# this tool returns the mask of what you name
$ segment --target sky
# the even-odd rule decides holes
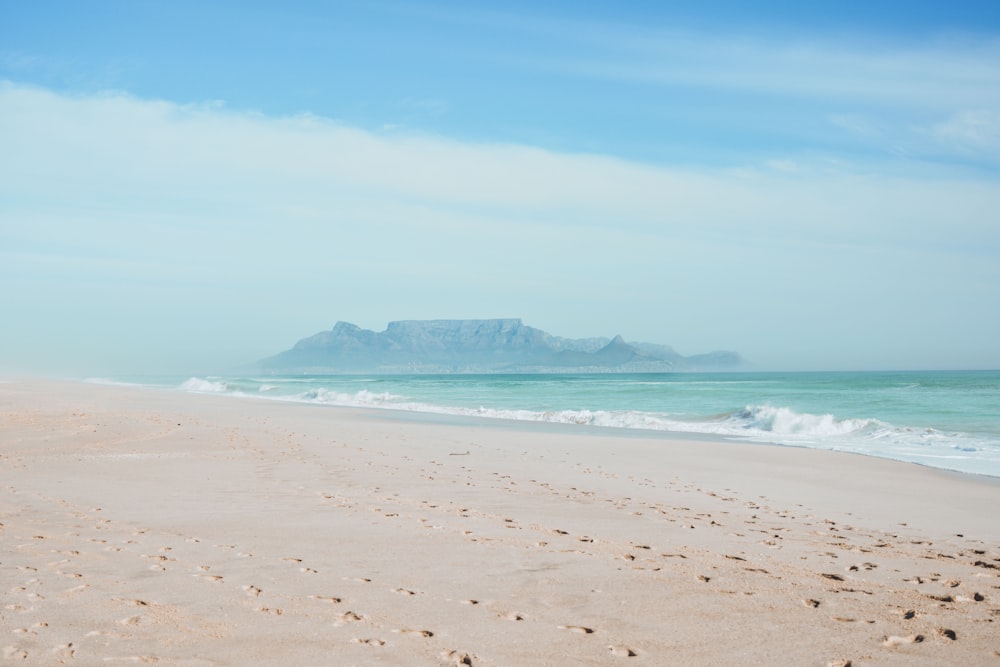
[[[1000,3],[990,2],[526,2],[112,1],[0,0],[0,373],[107,375],[220,372],[276,353],[342,319],[381,332],[390,320],[520,317],[525,323],[564,337],[608,336],[671,345],[683,354],[735,349],[761,370],[1000,369]]]

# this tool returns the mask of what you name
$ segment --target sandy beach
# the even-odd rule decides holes
[[[1000,480],[946,472],[892,461],[824,451],[549,425],[451,419],[105,385],[14,379],[0,384],[0,659],[13,664],[314,665],[852,665],[1000,665]]]

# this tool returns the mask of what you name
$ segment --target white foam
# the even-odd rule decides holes
[[[367,390],[361,390],[353,394],[333,391],[323,388],[318,388],[290,397],[284,397],[284,400],[296,400],[350,407],[391,407],[397,409],[408,409],[393,402],[403,398],[403,397],[386,392],[378,393]]]
[[[737,433],[741,430],[789,437],[826,438],[861,433],[869,429],[885,426],[876,420],[866,419],[847,419],[839,420],[830,414],[819,415],[796,412],[786,407],[765,406],[750,406],[732,416],[733,425]]]
[[[253,395],[272,400],[315,403],[337,406],[386,409],[446,415],[481,417],[508,420],[703,434],[748,441],[829,449],[922,463],[955,470],[1000,476],[1000,445],[993,436],[943,432],[928,428],[899,427],[874,419],[840,419],[831,414],[814,414],[798,412],[786,406],[752,405],[731,413],[694,419],[681,419],[663,413],[620,410],[535,410],[485,407],[469,408],[419,402],[388,392],[374,392],[367,389],[351,392],[318,387],[294,394],[282,394],[283,386],[317,382],[313,377],[278,383],[263,383],[252,393],[241,392],[241,385],[193,377],[179,387],[185,391],[243,396]]]
[[[137,383],[120,381],[107,378],[95,377],[90,377],[83,380],[84,383],[113,386],[132,387],[142,387],[147,385]]]
[[[225,382],[208,380],[193,377],[181,384],[179,388],[185,391],[200,393],[223,393],[228,392],[230,388]]]

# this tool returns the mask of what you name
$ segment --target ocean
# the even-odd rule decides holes
[[[210,376],[187,378],[124,378],[91,380],[97,382],[126,382],[196,393],[225,394],[262,399],[397,410],[444,415],[462,415],[511,420],[682,433],[708,434],[731,440],[837,450],[906,461],[949,470],[1000,477],[1000,371],[929,372],[678,373],[662,374],[519,374]]]

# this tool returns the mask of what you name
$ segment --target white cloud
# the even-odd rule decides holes
[[[989,153],[996,157],[1000,152],[1000,112],[987,109],[961,111],[955,114],[946,121],[933,125],[932,135],[945,146],[959,151],[977,153]]]
[[[18,331],[29,339],[32,326],[57,326],[63,312],[89,312],[107,325],[110,346],[163,329],[176,347],[215,344],[241,361],[266,354],[339,317],[377,328],[389,318],[518,315],[563,335],[592,335],[620,329],[627,337],[673,343],[688,353],[729,346],[767,362],[769,337],[814,336],[826,325],[867,327],[888,306],[925,304],[939,313],[920,335],[940,337],[947,319],[955,319],[954,291],[987,299],[999,282],[1000,229],[982,212],[1000,210],[1000,192],[992,181],[878,176],[779,158],[759,169],[719,170],[668,168],[594,155],[557,153],[527,146],[463,143],[439,137],[368,132],[312,116],[272,118],[213,105],[186,106],[116,94],[73,97],[7,82],[0,90],[0,278],[21,291],[4,296],[18,328],[0,337],[0,348]],[[1000,334],[994,308],[985,303],[968,335]],[[909,325],[901,319],[881,323],[884,338],[900,337]],[[194,316],[205,323],[194,330],[181,326]]]
[[[997,106],[1000,101],[1000,40],[953,36],[906,42],[859,36],[779,32],[751,37],[726,31],[706,32],[649,27],[577,24],[576,29],[561,29],[563,39],[588,45],[574,50],[574,57],[559,61],[551,61],[550,66],[584,75],[707,88],[720,88],[795,97],[813,97],[870,104],[911,105],[921,109],[940,109]]]
[[[846,130],[852,134],[867,138],[872,138],[881,136],[884,132],[870,118],[862,114],[832,114],[829,118],[830,122],[835,126]]]
[[[28,54],[21,52],[5,52],[0,55],[0,62],[4,68],[15,71],[24,70],[28,70],[38,67],[44,63],[43,59],[36,55]]]
[[[850,134],[852,147],[841,146],[846,151],[865,145],[885,155],[905,155],[930,161],[945,160],[956,152],[972,154],[989,163],[998,163],[991,119],[983,119],[984,109],[1000,109],[1000,40],[970,36],[925,36],[907,41],[860,35],[825,35],[776,31],[751,35],[724,31],[708,32],[650,27],[577,23],[558,32],[563,48],[557,57],[542,53],[524,55],[522,65],[590,79],[620,81],[643,86],[650,104],[685,106],[725,119],[729,127],[740,127],[744,120],[767,118],[776,137],[786,130],[802,146],[830,146],[818,127],[824,118]],[[928,136],[940,139],[929,144]]]
[[[865,228],[864,211],[875,204],[905,209],[916,219],[942,195],[959,193],[977,200],[996,196],[991,183],[927,182],[916,184],[896,201],[886,202],[887,193],[909,187],[905,179],[862,177],[846,169],[831,175],[809,167],[801,160],[777,157],[760,170],[703,170],[660,167],[595,155],[557,153],[527,146],[463,143],[438,137],[394,133],[379,135],[312,116],[273,118],[227,110],[216,104],[185,106],[115,94],[84,97],[61,96],[45,90],[8,84],[0,86],[1,147],[9,158],[1,167],[8,192],[17,198],[36,197],[50,205],[62,200],[101,206],[111,202],[147,202],[167,211],[198,206],[236,211],[257,210],[278,211],[294,205],[338,213],[385,201],[461,214],[484,211],[590,225],[605,225],[611,219],[619,229],[669,226],[673,229],[736,231],[748,220],[767,220],[768,229],[804,231],[826,227],[840,231]],[[812,210],[805,225],[802,211]]]

